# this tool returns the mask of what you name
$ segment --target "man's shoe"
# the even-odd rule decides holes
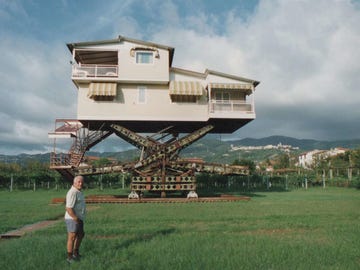
[[[78,261],[81,259],[81,255],[79,254],[75,254],[77,255],[73,255],[72,258],[73,260]]]
[[[75,262],[74,258],[67,258],[66,261],[70,264],[74,263]]]

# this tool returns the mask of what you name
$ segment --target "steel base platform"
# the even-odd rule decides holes
[[[196,202],[201,203],[222,202],[243,201],[248,201],[252,198],[245,196],[221,195],[217,197],[210,197],[188,198],[144,198],[144,197],[137,199],[129,199],[125,196],[107,195],[91,195],[84,198],[87,204],[112,203],[121,203],[125,204],[134,203],[192,203]],[[50,203],[57,204],[64,204],[66,199],[62,198],[54,198]]]

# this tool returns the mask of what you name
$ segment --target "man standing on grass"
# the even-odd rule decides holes
[[[86,213],[86,207],[84,195],[81,191],[84,183],[84,177],[79,175],[74,178],[72,187],[70,189],[67,193],[66,198],[66,204],[65,221],[67,228],[67,260],[70,264],[75,260],[79,260],[80,258],[79,249],[83,238],[85,234],[84,231],[84,221]]]

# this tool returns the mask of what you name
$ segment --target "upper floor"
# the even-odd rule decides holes
[[[90,42],[70,43],[67,45],[72,54],[72,79],[76,82],[84,82],[96,79],[98,81],[112,81],[147,83],[166,84],[169,80],[169,67],[171,67],[174,53],[174,48],[158,44],[128,38],[120,36],[116,39]]]

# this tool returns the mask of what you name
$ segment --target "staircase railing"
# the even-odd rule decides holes
[[[83,159],[85,152],[98,143],[104,139],[112,134],[112,132],[110,131],[103,131],[99,130],[101,131],[94,131],[90,132],[83,138],[76,138],[69,152],[70,158],[70,164],[71,166],[78,167]]]

